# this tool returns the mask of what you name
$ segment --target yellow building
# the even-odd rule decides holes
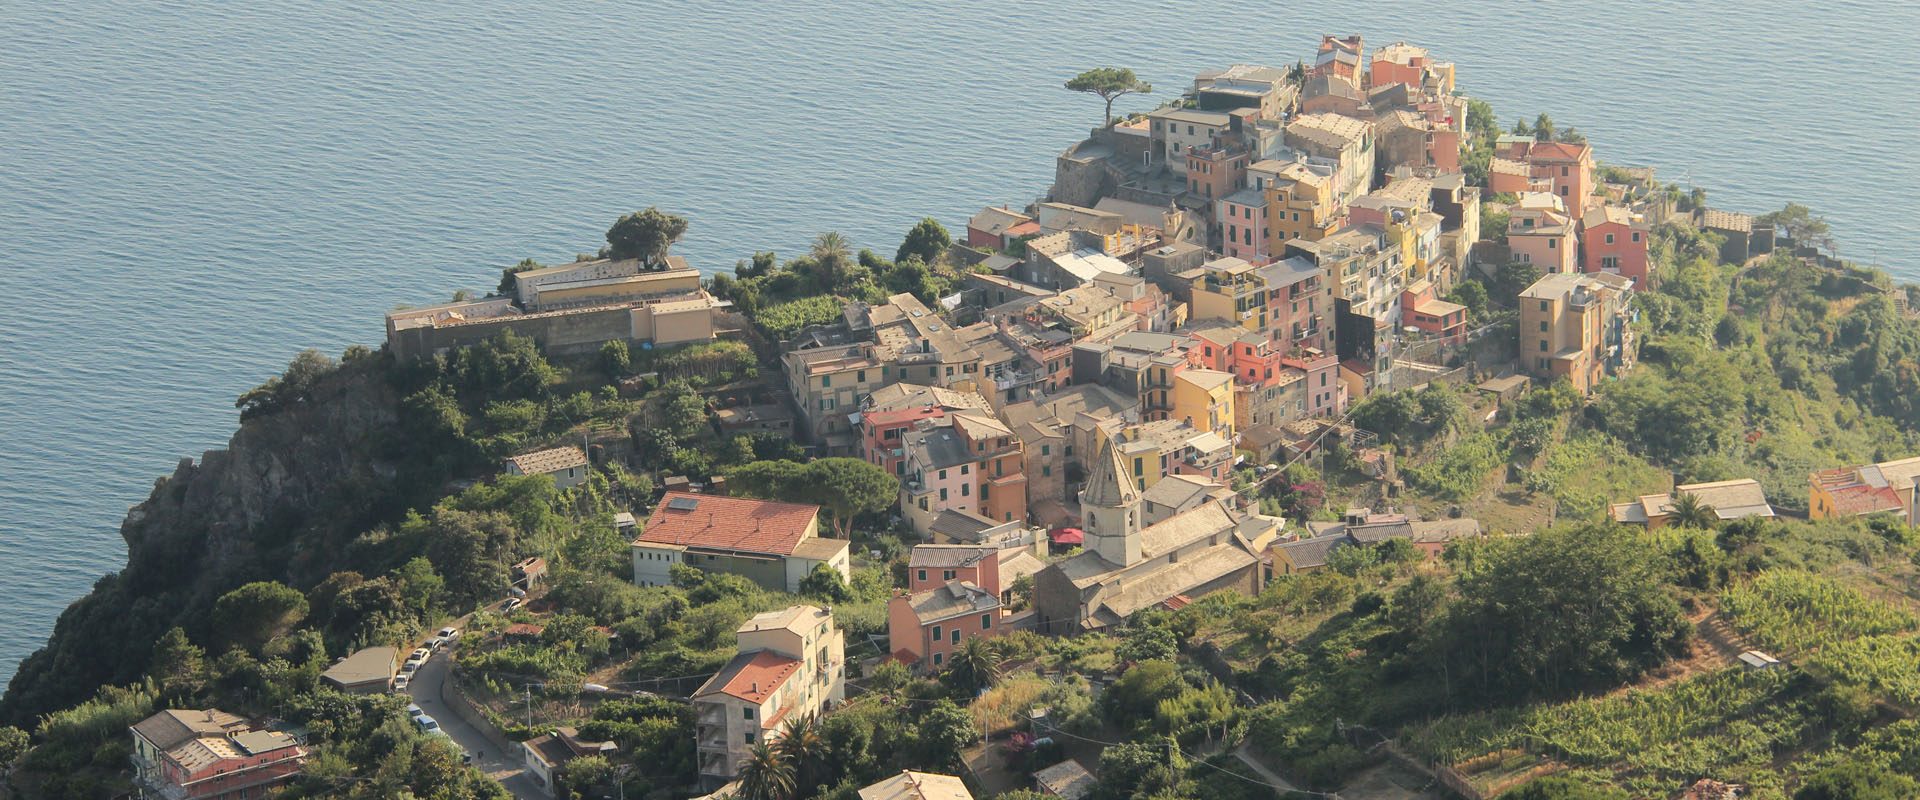
[[[1811,519],[1844,518],[1879,513],[1888,513],[1905,518],[1909,525],[1915,524],[1916,495],[1920,495],[1920,456],[1900,460],[1820,471],[1810,474],[1809,515]]]
[[[1234,434],[1234,382],[1231,373],[1205,369],[1188,369],[1174,376],[1172,419],[1188,422],[1200,432],[1214,432],[1231,441]]]
[[[1318,241],[1333,231],[1338,223],[1335,212],[1330,180],[1325,176],[1315,173],[1303,164],[1295,162],[1271,167],[1272,176],[1264,185],[1271,242],[1270,252],[1281,252],[1293,240]],[[1260,167],[1276,162],[1260,162],[1250,169],[1250,174]]]
[[[1193,281],[1190,319],[1214,319],[1225,320],[1251,331],[1263,331],[1268,324],[1265,294],[1266,284],[1257,273],[1254,265],[1240,258],[1222,257],[1202,264],[1203,273]]]

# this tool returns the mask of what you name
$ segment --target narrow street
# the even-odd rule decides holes
[[[418,669],[409,683],[408,692],[414,703],[435,719],[456,744],[473,756],[473,764],[500,782],[519,800],[544,800],[548,798],[528,771],[517,752],[502,752],[483,732],[468,724],[449,707],[447,680],[450,670],[450,658],[444,651],[436,654]]]

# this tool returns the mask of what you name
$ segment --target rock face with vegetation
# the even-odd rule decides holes
[[[314,353],[303,354],[279,385],[272,413],[253,413],[224,450],[206,452],[198,465],[184,459],[172,475],[157,481],[151,497],[130,511],[120,530],[128,546],[127,568],[99,580],[93,592],[62,614],[48,647],[24,661],[0,708],[0,718],[19,725],[92,696],[95,686],[138,681],[161,634],[176,625],[206,636],[214,602],[226,590],[257,576],[288,578],[327,568],[357,523],[393,513],[393,492],[373,489],[391,484],[396,468],[391,447],[400,436],[395,397],[374,366],[377,356],[357,351],[343,368]]]

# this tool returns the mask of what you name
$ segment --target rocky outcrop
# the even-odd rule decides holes
[[[149,663],[153,642],[175,624],[204,642],[212,600],[244,582],[273,578],[302,588],[324,578],[350,538],[405,506],[395,486],[394,452],[406,439],[399,427],[398,404],[378,356],[343,365],[279,411],[244,422],[224,450],[209,451],[197,462],[184,458],[172,474],[157,481],[150,498],[130,510],[120,529],[129,549],[126,569],[97,581],[93,591],[63,612],[46,647],[24,661],[0,705],[0,718],[17,725],[89,697],[100,684],[136,681]]]

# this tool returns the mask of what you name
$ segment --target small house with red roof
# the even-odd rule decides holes
[[[819,506],[680,492],[668,492],[631,545],[636,585],[661,586],[671,583],[671,567],[677,564],[740,575],[774,591],[797,592],[801,581],[816,567],[824,564],[850,580],[850,551],[848,541],[819,537]]]
[[[737,630],[738,654],[692,694],[697,757],[702,786],[714,790],[732,780],[755,744],[776,742],[784,733],[785,721],[818,712],[844,700],[844,634],[836,627],[829,611],[807,604],[754,616]]]
[[[1845,518],[1880,513],[1890,513],[1905,519],[1910,526],[1916,521],[1916,497],[1920,495],[1920,456],[1895,461],[1825,470],[1811,473],[1808,511],[1811,519]]]

